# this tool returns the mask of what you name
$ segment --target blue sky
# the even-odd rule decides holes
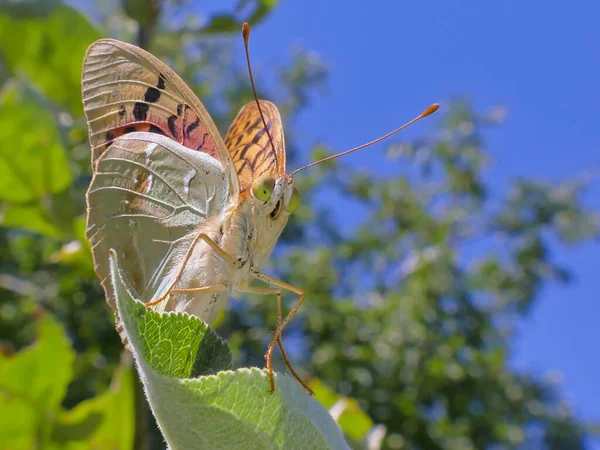
[[[294,43],[317,52],[329,67],[328,93],[318,97],[298,121],[298,132],[306,149],[316,141],[324,141],[337,150],[347,149],[391,130],[435,101],[442,103],[453,97],[466,94],[481,111],[500,104],[508,109],[507,121],[500,127],[485,134],[486,143],[494,162],[488,172],[496,194],[500,194],[512,177],[521,176],[556,181],[600,168],[600,129],[596,107],[600,102],[599,2],[577,0],[570,2],[518,2],[444,1],[412,2],[392,0],[372,2],[354,1],[333,2],[283,0],[266,22],[252,31],[251,50],[255,66],[267,71],[268,64],[286,58]],[[579,416],[600,423],[600,385],[597,381],[600,368],[597,347],[600,337],[597,269],[600,259],[600,243],[596,242],[579,248],[557,249],[553,257],[576,273],[574,283],[566,287],[551,285],[546,288],[529,318],[521,325],[513,347],[513,366],[539,374],[560,374],[560,390]],[[347,157],[352,164],[366,164],[375,169],[384,167],[384,144]],[[586,199],[589,206],[600,211],[600,182],[592,184]],[[434,122],[423,122],[404,133],[407,139],[432,129]],[[592,447],[600,449],[598,438]]]

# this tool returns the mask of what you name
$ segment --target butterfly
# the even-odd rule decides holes
[[[133,289],[145,303],[160,311],[171,309],[196,315],[209,324],[213,322],[231,294],[240,293],[277,295],[279,323],[266,355],[271,391],[275,388],[271,360],[275,342],[281,346],[281,331],[298,309],[304,297],[304,291],[260,272],[260,268],[267,260],[290,215],[298,206],[300,198],[291,176],[286,175],[286,153],[281,117],[275,105],[267,101],[252,102],[241,109],[223,140],[206,109],[182,79],[164,63],[144,50],[120,41],[105,39],[92,43],[85,55],[82,78],[82,97],[88,125],[93,175],[87,195],[87,238],[91,245],[95,268],[106,294],[107,301],[116,312],[115,294],[109,279],[108,254],[114,249]],[[287,316],[281,321],[281,290],[293,291],[300,297]],[[295,373],[283,351],[284,359],[290,370],[308,391],[312,392]],[[163,301],[167,293],[176,294],[177,303]],[[260,281],[270,286],[255,286],[252,281]],[[117,327],[123,338],[123,330],[117,316]]]
[[[274,390],[272,358],[275,345],[279,345],[285,363],[291,373],[310,394],[314,393],[294,371],[282,345],[281,332],[299,309],[305,297],[304,290],[261,272],[290,216],[301,202],[292,176],[300,170],[378,142],[437,110],[434,104],[412,121],[377,140],[310,164],[287,174],[285,144],[281,117],[275,105],[257,98],[240,110],[223,140],[203,104],[178,75],[159,59],[136,46],[110,39],[102,39],[89,46],[84,61],[82,79],[82,97],[88,125],[93,176],[87,194],[87,238],[91,244],[95,269],[105,291],[107,301],[115,311],[117,331],[125,338],[116,310],[116,299],[109,277],[109,251],[114,248],[131,287],[147,306],[159,311],[182,311],[198,316],[210,325],[223,308],[229,296],[244,293],[276,296],[278,323],[265,355],[271,394]],[[281,311],[282,290],[298,295],[297,301],[283,319]],[[244,25],[244,37],[251,81],[253,85],[247,47],[248,27]]]

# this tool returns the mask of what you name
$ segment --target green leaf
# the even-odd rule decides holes
[[[72,221],[71,227],[74,239],[70,240],[62,245],[60,249],[55,252],[50,256],[49,261],[53,263],[57,263],[69,265],[74,269],[72,274],[76,276],[82,276],[86,278],[91,278],[95,277],[93,260],[90,245],[85,237],[86,223],[86,216],[79,216]]]
[[[372,420],[360,407],[357,401],[337,394],[331,390],[319,380],[314,379],[310,381],[310,386],[315,393],[315,398],[324,406],[329,409],[343,402],[343,409],[337,421],[343,432],[355,441],[360,441],[366,438],[367,435],[374,425]]]
[[[40,319],[40,335],[38,340],[28,348],[12,356],[0,355],[0,441],[4,447],[0,448],[21,449],[34,448],[35,439],[43,439],[48,433],[47,426],[49,418],[55,415],[65,394],[73,373],[72,368],[75,356],[61,327],[49,314],[43,314]]]
[[[0,385],[0,450],[25,450],[35,448],[36,434],[39,418],[37,413],[27,400],[11,396]]]
[[[128,329],[133,331],[133,335],[128,335],[131,342],[138,351],[141,358],[160,375],[177,378],[187,378],[216,372],[230,368],[231,364],[231,353],[226,342],[203,322],[199,320],[189,320],[182,314],[172,314],[162,316],[155,312],[146,308],[142,303],[133,301],[124,304],[122,311]]]
[[[28,348],[12,356],[0,355],[0,390],[8,396],[24,400],[40,412],[57,409],[60,405],[72,376],[72,367],[75,357],[75,353],[70,347],[68,339],[60,325],[48,314],[43,314],[40,319],[39,339]]]
[[[6,85],[0,98],[0,200],[22,203],[38,200],[50,193],[58,193],[71,184],[72,180],[65,149],[62,145],[59,131],[53,116],[39,96],[21,83],[13,82]],[[12,212],[13,221],[18,221]]]
[[[152,29],[156,24],[156,22],[160,14],[161,2],[157,0],[123,0],[122,5],[123,9],[128,16],[138,22],[142,27]]]
[[[11,228],[21,228],[25,229],[49,236],[58,237],[62,234],[61,230],[56,227],[48,217],[47,214],[39,204],[28,204],[24,205],[14,204],[8,204],[0,215],[0,222],[3,226]]]
[[[43,17],[48,15],[60,4],[60,0],[9,0],[7,1],[0,2],[0,14],[7,13],[15,17]]]
[[[39,319],[39,337],[33,345],[15,355],[0,355],[0,448],[13,450],[37,448],[76,450],[94,448],[104,448],[127,449],[132,448],[134,431],[133,371],[130,365],[118,371],[109,390],[98,396],[83,402],[68,412],[63,412],[61,404],[73,375],[73,366],[75,355],[61,326],[48,314],[41,314]]]
[[[231,448],[262,449],[348,449],[338,427],[323,407],[303,390],[296,381],[286,375],[276,376],[276,389],[273,395],[268,394],[268,377],[266,371],[257,368],[220,371],[216,375],[202,376],[195,378],[178,378],[220,370],[230,366],[230,354],[228,346],[215,332],[197,318],[183,313],[156,313],[134,298],[126,286],[113,253],[110,260],[112,281],[116,295],[119,315],[134,354],[147,397],[157,421],[171,450],[195,448],[227,449]]]
[[[62,416],[59,423],[53,430],[53,441],[64,446],[64,450],[81,450],[93,448],[102,449],[131,449],[133,445],[134,433],[134,397],[133,380],[134,372],[130,364],[118,370],[113,379],[110,389],[96,397],[83,402]]]
[[[81,67],[86,48],[101,35],[93,28],[86,18],[77,11],[63,4],[52,9],[47,16],[16,17],[0,11],[0,57],[12,74],[25,74],[45,96],[64,107],[75,117],[83,114],[81,103],[80,87]],[[36,128],[33,121],[28,127],[22,129]]]

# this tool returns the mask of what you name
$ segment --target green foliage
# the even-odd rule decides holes
[[[60,0],[24,0],[20,1],[3,1],[0,5],[0,13],[5,13],[15,17],[23,18],[26,17],[45,17],[55,9],[60,4]]]
[[[131,448],[134,430],[133,417],[133,372],[130,367],[119,370],[115,375],[112,388],[96,397],[82,402],[70,411],[66,411],[60,406],[72,377],[75,355],[61,326],[49,314],[41,314],[38,319],[39,327],[39,338],[36,343],[14,355],[0,355],[0,448],[14,450],[35,448],[76,450],[90,448],[109,448],[122,449]]]
[[[328,409],[340,427],[351,441],[355,443],[353,447],[361,447],[358,443],[368,440],[369,432],[373,429],[374,424],[370,417],[363,411],[361,410],[357,401],[337,394],[317,379],[312,379],[310,385],[315,394],[315,398],[324,406]]]
[[[323,407],[316,401],[294,380],[287,375],[277,376],[274,395],[267,394],[268,380],[267,371],[253,369],[225,370],[231,367],[231,353],[226,342],[198,318],[182,313],[168,313],[160,314],[148,309],[128,291],[113,253],[111,260],[111,278],[116,294],[119,314],[137,362],[137,366],[155,417],[171,450],[196,448],[225,449],[237,448],[254,449],[275,448],[288,449],[343,449],[347,447],[336,424]]]
[[[82,59],[88,45],[101,36],[79,12],[65,6],[57,5],[47,16],[35,17],[28,16],[0,15],[0,50],[4,63],[11,74],[23,74],[52,101],[64,107],[70,113],[77,116],[82,114],[79,93]]]
[[[52,195],[60,193],[71,184],[72,178],[65,150],[52,113],[44,104],[42,99],[21,83],[5,83],[0,99],[0,120],[2,124],[0,131],[0,199],[11,203],[2,216],[2,223],[6,226],[27,228],[50,236],[59,236],[61,232],[58,216],[45,206],[50,204]],[[36,123],[35,133],[23,133],[32,123]]]
[[[239,32],[244,22],[255,25],[266,18],[266,17],[277,4],[279,0],[243,0],[238,2],[236,9],[233,14],[217,14],[212,17],[205,26],[201,28],[200,32],[211,33],[223,33],[228,32],[230,33]]]
[[[549,281],[568,283],[571,275],[552,258],[557,246],[581,244],[598,233],[598,216],[582,205],[585,183],[575,180],[549,184],[527,179],[513,180],[507,193],[493,192],[486,177],[487,156],[483,136],[495,118],[479,114],[466,102],[454,102],[434,137],[389,146],[388,159],[400,175],[387,178],[331,162],[295,178],[304,200],[284,232],[272,264],[265,269],[306,290],[308,299],[283,337],[296,368],[323,381],[316,397],[332,410],[355,448],[362,448],[374,423],[385,426],[384,448],[581,448],[586,430],[569,411],[555,386],[508,368],[513,327],[532,307]],[[192,17],[184,24],[168,24],[160,2],[125,1],[123,10],[102,4],[110,24],[98,30],[80,13],[58,2],[29,1],[0,6],[0,290],[0,337],[7,352],[25,347],[15,357],[1,357],[1,403],[0,442],[14,448],[30,448],[34,438],[61,448],[108,448],[113,441],[131,449],[133,409],[127,371],[115,391],[109,388],[123,349],[91,265],[88,245],[84,239],[84,194],[89,182],[89,151],[81,103],[79,79],[84,51],[99,36],[135,39],[174,67],[196,91],[223,131],[242,104],[251,99],[246,70],[231,51],[242,20],[263,20],[277,3],[273,1],[240,2],[235,10],[211,17]],[[277,103],[285,116],[289,166],[297,157],[292,119],[309,104],[311,96],[326,78],[323,64],[299,51],[287,63],[268,69],[278,77],[272,86],[259,82],[261,96]],[[260,365],[277,316],[272,303],[246,297],[225,313],[218,332],[228,337],[235,365]],[[318,205],[310,199],[325,189],[368,211],[362,225],[342,235],[339,230],[340,215],[329,205]],[[143,428],[155,420],[136,408],[137,436],[150,437],[146,443],[136,442],[137,448],[163,448],[162,437]],[[173,350],[178,355],[196,355],[205,329],[198,322]],[[37,328],[34,317],[41,304],[67,329],[73,351],[48,314],[41,319],[42,339],[29,348]],[[220,362],[197,363],[190,357],[187,365],[176,365],[180,377],[218,368]],[[267,383],[262,372],[239,372],[235,376],[245,377],[260,400]],[[27,357],[44,343],[46,333],[54,340],[51,350]],[[149,353],[154,368],[171,360]],[[536,441],[529,433],[533,426],[544,434]],[[163,382],[169,374],[165,365],[156,379]],[[144,333],[146,345],[161,336]],[[283,408],[286,402],[279,396],[269,400]],[[228,397],[225,377],[216,379]],[[41,416],[32,401],[40,402],[45,413]],[[328,153],[325,145],[314,149],[315,153]],[[173,8],[185,8],[185,2],[174,2]],[[150,348],[166,351],[158,342]]]

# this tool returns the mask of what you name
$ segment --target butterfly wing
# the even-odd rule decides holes
[[[234,165],[214,123],[201,103],[189,88],[167,65],[143,50],[122,42],[106,39],[95,42],[89,47],[84,62],[82,80],[83,104],[88,123],[94,176],[88,192],[88,223],[87,236],[92,246],[96,271],[102,281],[109,304],[115,309],[115,300],[109,280],[108,253],[111,248],[117,251],[119,262],[133,288],[143,301],[150,301],[165,293],[179,271],[178,267],[199,229],[210,227],[211,220],[220,218],[228,199],[235,201],[239,191]]]
[[[270,102],[260,100],[260,106],[275,148],[271,145],[258,109],[256,102],[251,102],[242,108],[232,123],[225,137],[225,144],[230,154],[234,164],[241,192],[247,191],[251,187],[253,180],[265,174],[269,174],[275,178],[285,175],[286,167],[285,143],[281,118],[277,107]]]
[[[97,41],[89,47],[84,60],[82,86],[84,109],[88,123],[90,143],[92,148],[92,166],[116,138],[129,133],[146,131],[166,136],[188,148],[205,153],[219,160],[225,168],[230,186],[230,195],[237,195],[238,189],[234,166],[217,129],[210,116],[197,97],[179,76],[160,60],[142,49],[126,43],[109,39]]]
[[[147,302],[159,298],[174,281],[184,257],[199,229],[199,225],[224,214],[229,196],[226,173],[221,162],[202,152],[194,151],[164,136],[148,132],[134,132],[116,139],[96,162],[96,169],[87,194],[88,210],[88,226],[86,234],[92,248],[96,271],[102,281],[108,303],[116,310],[115,296],[109,278],[108,258],[110,249],[116,249],[119,263],[124,271],[131,286],[143,301]]]

